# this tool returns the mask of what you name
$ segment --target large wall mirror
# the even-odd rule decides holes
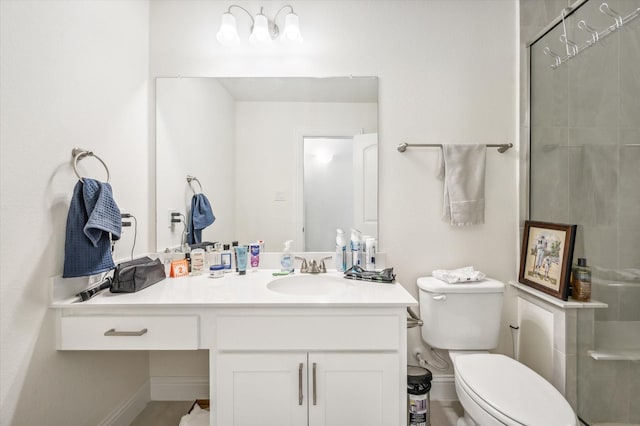
[[[343,228],[347,234],[352,226],[377,239],[377,183],[378,81],[376,77],[306,78],[302,77],[264,78],[239,77],[235,78],[156,78],[156,222],[157,250],[178,247],[184,238],[183,223],[171,223],[170,212],[179,212],[189,219],[191,199],[195,192],[202,192],[209,199],[216,221],[201,234],[204,241],[227,243],[236,240],[243,244],[263,239],[266,251],[281,252],[285,240],[293,240],[293,251],[334,251],[336,228]],[[187,182],[187,176],[194,176],[198,181]]]

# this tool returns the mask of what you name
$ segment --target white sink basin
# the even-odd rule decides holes
[[[278,278],[271,281],[267,284],[267,288],[278,293],[290,295],[326,295],[340,291],[346,288],[347,284],[347,280],[341,277],[323,274],[316,275],[297,275]]]

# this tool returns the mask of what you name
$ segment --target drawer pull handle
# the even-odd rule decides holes
[[[147,333],[147,328],[145,328],[139,331],[116,331],[115,328],[111,328],[113,329],[107,330],[104,334],[104,336],[141,336]]]
[[[317,365],[314,361],[312,368],[313,380],[313,404],[314,406],[317,405],[317,398],[316,379],[316,375]]]
[[[303,405],[303,386],[302,382],[303,376],[303,363],[300,363],[299,366],[298,378],[299,380],[299,405]]]

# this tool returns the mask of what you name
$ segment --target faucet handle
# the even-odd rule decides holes
[[[295,256],[295,259],[300,260],[302,261],[300,269],[301,274],[302,273],[307,273],[308,271],[308,267],[307,260],[304,258],[299,256]]]
[[[333,256],[326,256],[320,260],[319,268],[321,273],[326,273],[325,259],[326,260],[328,260],[333,258]]]

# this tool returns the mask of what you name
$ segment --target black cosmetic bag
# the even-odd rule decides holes
[[[114,274],[113,281],[109,290],[113,293],[130,293],[139,291],[152,285],[166,278],[164,266],[160,259],[153,260],[148,257],[143,257],[131,261],[123,262],[117,265]]]

